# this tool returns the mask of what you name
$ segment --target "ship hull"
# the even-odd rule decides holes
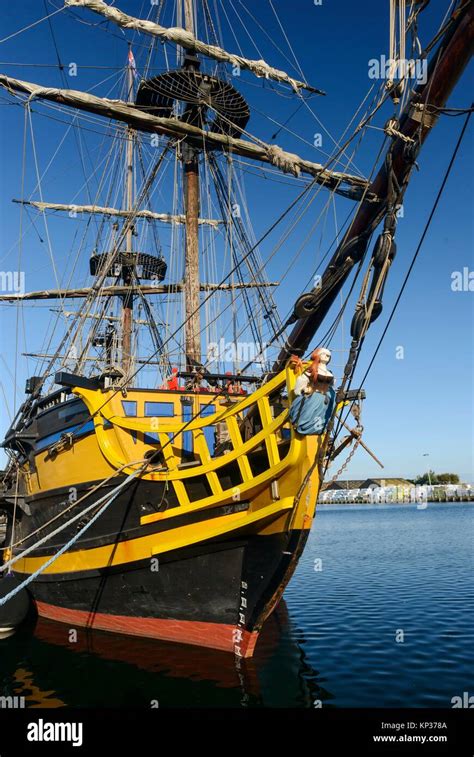
[[[181,550],[164,556],[155,567],[148,560],[130,563],[120,569],[112,568],[69,574],[55,574],[53,580],[45,576],[35,581],[31,588],[38,614],[43,617],[68,624],[70,628],[83,627],[201,646],[233,652],[245,657],[252,655],[263,622],[277,603],[289,578],[294,550],[305,537],[300,531],[289,534],[243,537]]]
[[[75,400],[61,400],[39,412],[35,427],[36,439],[24,477],[24,494],[15,521],[12,553],[3,557],[14,558],[13,570],[19,579],[26,579],[40,616],[68,624],[71,628],[84,627],[222,649],[244,657],[252,655],[262,624],[277,605],[294,570],[311,526],[320,483],[316,466],[320,437],[299,438],[287,423],[287,407],[270,404],[269,397],[286,382],[291,390],[293,375],[280,374],[252,395],[232,403],[211,396],[212,414],[208,414],[208,397],[131,389],[123,403],[119,396],[75,387],[85,405]],[[218,422],[226,424],[228,441],[221,454],[213,454],[212,432]],[[182,434],[182,404],[195,414]],[[170,420],[146,416],[150,406],[154,411],[171,410]],[[252,433],[243,436],[243,418],[252,422]]]

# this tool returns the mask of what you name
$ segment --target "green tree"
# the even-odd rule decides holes
[[[432,485],[439,484],[456,484],[460,483],[460,479],[458,474],[452,473],[444,473],[438,474],[431,470],[428,472],[418,476],[414,481],[415,484],[421,485],[425,485],[431,483]]]
[[[460,484],[460,478],[458,474],[452,473],[442,473],[438,475],[438,483],[443,484]]]
[[[434,484],[438,483],[438,478],[436,473],[432,469],[431,471],[422,474],[415,478],[414,483],[418,485],[425,485],[430,483]]]

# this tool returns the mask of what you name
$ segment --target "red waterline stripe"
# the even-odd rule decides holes
[[[236,642],[234,641],[236,629],[235,625],[195,621],[133,617],[89,612],[54,606],[40,601],[35,601],[37,609],[39,615],[55,621],[96,629],[131,635],[158,639],[228,651],[235,652]],[[243,631],[242,640],[238,642],[242,657],[252,657],[258,636],[258,632]]]

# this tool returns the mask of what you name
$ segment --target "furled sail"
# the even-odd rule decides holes
[[[101,0],[65,0],[65,5],[69,7],[84,7],[103,16],[123,28],[131,29],[157,37],[164,41],[172,42],[194,53],[201,54],[218,61],[228,63],[235,67],[251,71],[255,75],[260,78],[267,78],[290,85],[294,91],[298,92],[303,89],[316,94],[323,95],[322,91],[311,86],[307,83],[293,78],[286,73],[271,66],[263,60],[251,60],[239,55],[228,52],[222,48],[215,45],[211,45],[197,39],[191,32],[179,27],[167,28],[148,20],[136,18],[127,14],[115,7],[111,7]]]
[[[62,211],[80,214],[102,214],[108,216],[126,218],[143,218],[149,220],[156,220],[160,222],[174,224],[185,224],[186,219],[184,214],[157,213],[146,209],[128,211],[124,209],[119,209],[94,205],[66,204],[38,201],[30,201],[13,199],[14,202],[34,207],[42,212],[49,210],[54,211]],[[198,218],[199,225],[206,225],[216,229],[221,225],[225,224],[225,221],[216,219]]]
[[[66,105],[120,121],[140,130],[161,133],[171,137],[186,137],[200,148],[210,145],[237,155],[271,164],[286,173],[291,173],[296,176],[302,173],[312,176],[316,182],[345,196],[349,196],[354,199],[360,199],[367,187],[367,181],[363,178],[342,172],[332,171],[319,164],[304,159],[296,154],[287,152],[276,145],[270,145],[259,140],[258,144],[226,135],[207,131],[181,120],[151,115],[124,101],[99,97],[82,91],[48,87],[10,77],[0,73],[0,85],[9,91],[27,93],[31,99],[36,97]],[[339,186],[346,183],[349,188]]]
[[[14,292],[0,295],[0,301],[10,302],[28,300],[75,298],[85,297],[94,292],[97,297],[105,297],[126,295],[131,292],[147,295],[160,294],[166,294],[183,291],[185,285],[180,282],[172,284],[162,284],[143,286],[125,286],[117,285],[103,286],[99,288],[91,287],[43,290],[24,293]],[[213,291],[217,290],[228,291],[235,289],[245,289],[277,286],[278,282],[246,282],[231,284],[200,283],[200,291]]]

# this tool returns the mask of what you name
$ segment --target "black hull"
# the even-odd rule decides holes
[[[261,626],[267,614],[267,610],[285,577],[291,556],[287,536],[275,535],[232,540],[223,543],[203,545],[167,555],[153,569],[149,562],[127,564],[126,570],[104,569],[96,575],[78,574],[42,578],[30,586],[40,615],[71,624],[130,634],[170,640],[228,650],[244,655],[252,652]],[[294,532],[291,540],[299,540],[299,534]]]
[[[285,584],[294,552],[301,541],[301,531],[268,535],[248,535],[209,541],[167,552],[159,557],[96,569],[40,575],[29,587],[40,615],[75,626],[81,626],[218,648],[251,655],[261,625],[275,604],[280,587]],[[138,482],[132,491],[124,492],[68,553],[114,545],[150,533],[159,535],[171,528],[167,521],[141,526],[139,520],[148,502],[161,502],[161,484]],[[30,502],[31,515],[24,515],[16,530],[16,536],[25,539],[24,545],[29,545],[28,535],[64,509],[64,492],[56,492]],[[246,509],[246,502],[207,511],[196,519],[196,514],[171,519],[173,526],[194,523],[228,513]],[[34,552],[34,557],[45,557],[57,552],[73,534],[76,523],[46,544]],[[59,520],[47,528],[58,528]],[[20,579],[26,576],[17,570],[16,574]]]

